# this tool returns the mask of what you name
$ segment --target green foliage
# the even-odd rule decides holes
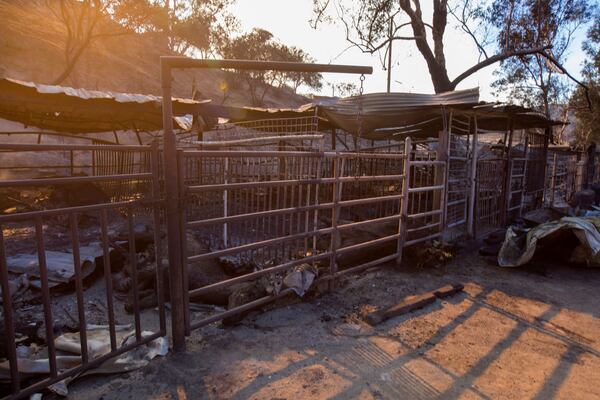
[[[237,37],[225,44],[221,50],[222,55],[226,58],[265,61],[311,62],[315,61],[309,55],[299,48],[287,46],[276,41],[271,33],[263,29],[256,28],[250,32]],[[252,99],[253,105],[260,106],[264,104],[264,98],[272,85],[289,86],[296,92],[302,84],[314,89],[321,89],[322,74],[269,71],[236,71],[231,74],[230,85],[239,85],[243,82],[247,83]]]
[[[204,56],[217,53],[226,41],[229,35],[237,29],[237,19],[227,11],[233,0],[177,0],[175,8],[166,8],[164,0],[104,0],[111,5],[108,10],[111,17],[123,26],[138,33],[151,32],[158,32],[163,33],[169,37],[169,46],[174,51],[184,54],[192,50],[198,51]]]
[[[589,29],[587,37],[588,40],[584,42],[583,49],[588,57],[584,63],[582,72],[588,89],[588,94],[591,105],[591,110],[585,91],[582,87],[578,87],[571,96],[570,101],[570,107],[573,111],[577,120],[576,133],[577,146],[584,148],[591,142],[600,142],[600,18],[596,18],[594,25]]]
[[[512,51],[529,47],[549,46],[548,52],[561,64],[566,58],[575,34],[591,17],[594,7],[591,0],[494,0],[484,16],[487,22],[497,29],[497,46],[503,51]],[[557,66],[540,54],[534,54],[517,57],[512,57],[501,61],[499,69],[495,72],[497,79],[492,86],[498,94],[502,93],[507,94],[510,101],[534,108],[550,116],[550,104],[564,102],[570,90],[568,83]]]

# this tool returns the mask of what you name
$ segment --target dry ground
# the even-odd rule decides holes
[[[72,386],[70,399],[297,399],[301,398],[322,399],[428,399],[433,398],[534,399],[600,399],[600,271],[554,265],[545,269],[502,269],[489,265],[475,253],[458,256],[445,271],[386,267],[347,279],[336,292],[301,302],[280,304],[263,313],[251,315],[238,327],[224,329],[215,325],[193,333],[187,342],[188,352],[154,361],[144,369],[124,375],[82,380]],[[358,320],[361,313],[375,307],[392,304],[406,296],[435,288],[456,280],[465,283],[465,292],[407,315],[390,320],[370,331],[366,329],[358,335],[343,335],[342,324]]]

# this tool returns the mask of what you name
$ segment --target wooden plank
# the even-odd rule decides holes
[[[434,300],[444,298],[460,292],[464,289],[464,285],[458,283],[446,285],[435,290],[414,296],[410,296],[399,303],[387,308],[370,313],[366,317],[366,322],[372,325],[377,325],[391,318],[405,314],[424,307],[436,301]]]

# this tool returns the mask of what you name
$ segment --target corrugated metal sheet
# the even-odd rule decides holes
[[[515,129],[535,127],[545,127],[556,122],[547,120],[543,115],[518,106],[479,102],[479,92],[477,88],[437,94],[400,93],[375,93],[345,98],[320,99],[298,108],[276,108],[231,107],[209,104],[210,100],[198,101],[187,99],[173,98],[174,124],[185,130],[191,127],[191,114],[199,114],[205,117],[222,117],[237,121],[265,119],[289,118],[319,114],[321,129],[336,127],[368,139],[382,139],[399,138],[404,135],[419,136],[435,136],[443,127],[443,114],[448,111],[470,115],[477,114],[479,128],[486,130],[506,130],[508,117],[512,117]],[[160,130],[162,126],[161,96],[90,90],[39,84],[5,78],[0,80],[0,117],[45,129],[75,133],[123,130]]]
[[[428,130],[442,128],[442,107],[451,107],[467,109],[479,103],[479,94],[478,89],[465,90],[436,94],[396,93],[374,93],[329,101],[325,100],[318,102],[319,112],[336,125],[347,131],[367,138],[378,139],[388,138],[392,133],[377,130],[383,129],[392,130],[396,133],[404,131]]]
[[[80,88],[75,88],[63,86],[42,84],[30,82],[9,78],[4,78],[0,80],[0,86],[3,80],[13,83],[18,85],[35,89],[39,94],[63,94],[68,96],[75,97],[85,100],[96,99],[106,99],[113,100],[119,103],[153,103],[160,104],[163,98],[159,96],[140,94],[106,91],[91,90]],[[199,104],[209,102],[211,100],[195,101],[197,100],[178,98],[173,97],[173,101],[177,103],[192,104]]]
[[[162,98],[158,96],[82,89],[25,82],[4,77],[0,82],[0,118],[6,119],[60,132],[85,133],[124,130],[157,130],[162,128]],[[180,116],[193,113],[203,104],[210,102],[210,100],[197,101],[189,99],[173,98],[173,113]]]

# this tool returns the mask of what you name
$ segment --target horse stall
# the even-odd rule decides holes
[[[401,263],[404,248],[480,233],[506,224],[523,212],[543,205],[548,129],[554,123],[526,109],[480,103],[477,89],[435,95],[384,93],[318,100],[298,109],[265,109],[217,106],[207,102],[166,98],[174,114],[163,120],[160,97],[97,92],[0,80],[0,117],[10,122],[0,143],[1,180],[0,257],[2,292],[2,395],[21,398],[48,387],[59,393],[72,378],[95,369],[118,368],[109,362],[133,349],[144,354],[161,355],[167,337],[181,341],[180,335],[216,322],[235,323],[249,311],[281,298],[333,290],[346,278],[382,264]],[[161,130],[164,124],[173,125],[173,143]],[[484,141],[487,136],[503,138],[501,143]],[[44,350],[33,355],[35,346]]]

